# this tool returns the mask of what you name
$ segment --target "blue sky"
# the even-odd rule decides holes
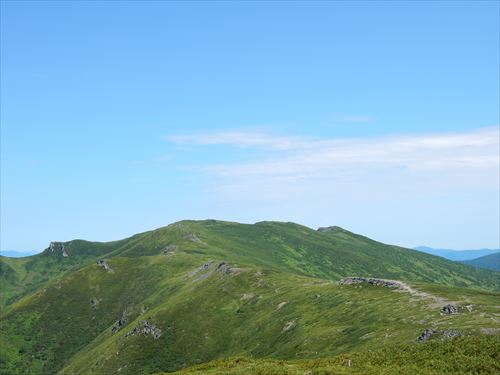
[[[388,243],[455,248],[499,247],[499,2],[212,2],[1,2],[1,249],[25,251],[42,250],[52,240],[113,240],[179,220],[213,218],[245,222],[265,220],[295,221],[311,227],[338,225]]]

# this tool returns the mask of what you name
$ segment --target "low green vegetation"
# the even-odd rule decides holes
[[[274,375],[360,375],[375,374],[394,375],[409,374],[413,375],[476,374],[498,374],[500,370],[500,336],[483,336],[459,338],[448,341],[432,341],[424,344],[399,346],[363,352],[357,352],[325,359],[282,361],[284,360],[239,358],[217,360],[201,365],[185,369],[174,373],[180,375],[223,375],[227,374],[240,375],[251,374]]]
[[[462,336],[469,345],[493,345],[499,334],[498,273],[474,268],[415,251],[379,243],[336,227],[320,232],[296,224],[268,222],[249,225],[211,221],[187,221],[111,243],[70,242],[56,244],[39,255],[23,259],[2,258],[2,284],[5,288],[1,320],[0,374],[143,374],[173,371],[223,358],[240,357],[244,359],[210,363],[214,371],[223,371],[224,366],[232,366],[241,374],[247,364],[253,373],[265,373],[272,366],[279,375],[280,368],[299,371],[313,363],[329,366],[352,354],[353,366],[345,371],[362,371],[355,356],[367,356],[374,351],[397,347],[403,352],[422,351],[447,337]],[[362,282],[343,285],[339,280],[351,276],[398,280],[398,288]],[[417,343],[424,330],[432,331],[428,344]],[[453,305],[457,313],[447,314],[440,310],[447,305]],[[395,371],[397,362],[387,367]],[[317,362],[299,362],[311,358]],[[483,374],[492,369],[485,365]]]

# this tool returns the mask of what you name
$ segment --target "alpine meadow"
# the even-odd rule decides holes
[[[2,368],[5,374],[24,373],[92,374],[101,373],[157,373],[172,371],[215,360],[212,364],[185,370],[180,373],[304,373],[304,368],[319,373],[360,374],[381,371],[390,374],[403,372],[422,373],[493,373],[498,370],[499,308],[500,287],[497,272],[478,269],[438,257],[395,246],[386,245],[337,227],[327,227],[314,230],[294,223],[262,222],[253,225],[207,220],[181,222],[115,242],[97,243],[83,241],[53,242],[40,254],[24,258],[1,258],[2,290],[6,291],[2,316]],[[234,362],[217,360],[235,357]]]

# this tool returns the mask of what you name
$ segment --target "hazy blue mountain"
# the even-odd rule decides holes
[[[500,249],[486,249],[464,250],[439,249],[423,246],[419,246],[414,248],[416,250],[430,254],[442,257],[450,260],[459,261],[471,260],[488,255],[499,253]]]
[[[465,261],[461,261],[461,263],[469,265],[480,268],[488,269],[500,272],[500,253],[497,252],[492,254],[483,256],[475,259]]]
[[[34,255],[37,253],[36,251],[26,252],[13,251],[5,250],[0,250],[0,254],[1,256],[10,257],[16,258],[29,256]]]

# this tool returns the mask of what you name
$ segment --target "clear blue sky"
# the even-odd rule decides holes
[[[449,2],[206,2],[31,2],[1,1],[1,249],[31,251],[44,249],[51,240],[112,240],[188,218],[213,218],[246,222],[265,220],[295,221],[310,226],[338,225],[389,243],[458,248],[499,247],[499,162],[498,158],[499,90],[499,3],[495,1]]]

